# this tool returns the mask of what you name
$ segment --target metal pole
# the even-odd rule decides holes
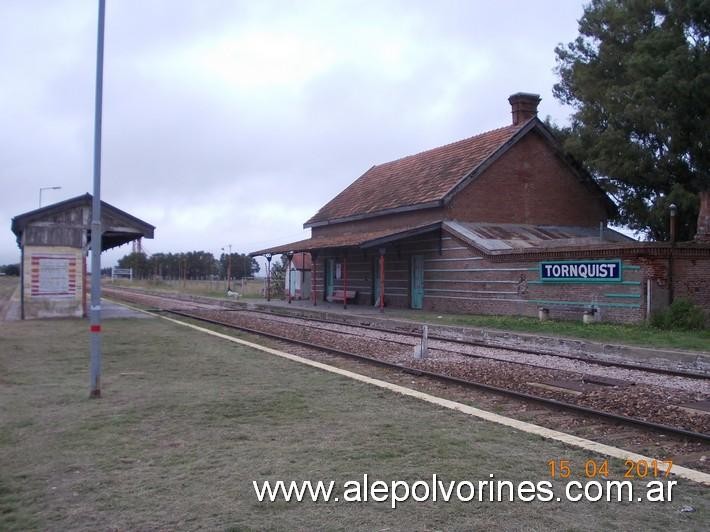
[[[266,293],[267,291],[267,302],[270,302],[270,295],[271,273],[271,269],[270,264],[272,257],[270,253],[266,255],[267,263],[267,288]]]
[[[311,283],[312,296],[313,306],[317,306],[317,282],[316,278],[317,274],[317,253],[311,253],[311,257],[312,267],[311,272],[312,276]]]
[[[347,310],[347,301],[348,283],[347,260],[347,255],[344,255],[343,263],[344,287],[344,295],[343,308]]]
[[[676,204],[672,204],[669,206],[670,214],[670,243],[671,247],[669,251],[669,257],[668,261],[669,265],[668,272],[668,284],[669,304],[673,304],[674,300],[673,271],[674,266],[673,255],[674,248],[676,244],[677,234],[677,214],[678,210]]]
[[[227,291],[230,292],[231,290],[231,271],[232,249],[232,245],[230,244],[228,245],[229,253],[228,260],[227,279],[228,277]]]
[[[101,397],[100,382],[102,361],[101,356],[101,259],[102,237],[100,187],[101,181],[101,151],[103,63],[104,38],[105,0],[99,0],[97,48],[96,87],[95,106],[93,189],[92,207],[91,236],[92,267],[91,284],[90,328],[91,361],[90,368],[90,398],[97,398]]]
[[[291,285],[291,273],[293,253],[291,252],[287,254],[288,262],[287,278],[288,290],[287,289],[288,304],[291,304],[292,300]]]
[[[427,325],[423,325],[422,333],[421,346],[421,358],[426,358],[428,354],[428,327]]]
[[[384,312],[384,291],[385,287],[384,278],[385,267],[384,260],[384,256],[385,252],[383,248],[380,251],[379,263],[380,271],[380,300],[379,302],[380,312]]]

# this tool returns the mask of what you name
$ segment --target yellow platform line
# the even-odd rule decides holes
[[[646,456],[523,421],[517,420],[451,400],[438,397],[396,384],[380,380],[274,349],[195,325],[164,316],[158,316],[164,320],[267,353],[371,385],[469,415],[531,434],[579,448],[622,460],[645,461],[650,464],[654,459]],[[671,472],[675,476],[710,486],[710,474],[673,464]],[[155,316],[155,314],[121,303],[129,308]],[[664,465],[659,461],[659,466]]]

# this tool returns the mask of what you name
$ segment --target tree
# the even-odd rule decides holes
[[[653,239],[667,239],[667,207],[674,202],[679,208],[679,239],[691,239],[695,233],[698,213],[698,192],[710,189],[710,5],[707,0],[591,0],[579,22],[579,35],[576,41],[556,47],[558,82],[552,91],[557,99],[574,107],[570,129],[564,132],[564,147],[573,157],[582,162],[620,207],[617,221]]]
[[[1,272],[8,276],[19,276],[20,272],[20,267],[19,263],[15,264],[9,264],[0,266],[0,272]]]
[[[239,279],[245,277],[251,277],[258,272],[260,268],[258,263],[255,259],[250,257],[247,254],[233,253],[231,255],[231,274],[232,278]],[[227,267],[229,255],[223,253],[220,257],[219,261],[220,267],[221,277],[226,278]]]
[[[118,260],[118,268],[129,268],[133,270],[133,277],[139,279],[145,278],[150,275],[149,262],[145,253],[134,252],[124,256]]]
[[[287,264],[288,259],[287,259],[286,255],[281,255],[280,260],[273,260],[271,264],[270,275],[270,292],[272,298],[278,298],[283,297],[285,291],[285,287],[284,285],[286,276]]]
[[[227,255],[222,255],[218,261],[210,252],[200,251],[189,251],[191,252],[168,253],[155,253],[149,257],[143,253],[130,253],[118,260],[118,268],[132,268],[134,278],[141,279],[149,278],[178,279],[211,279],[219,277],[226,278],[227,264]],[[255,260],[244,254],[233,253],[232,258],[232,278],[239,278],[245,276],[250,276],[259,271],[259,265]]]

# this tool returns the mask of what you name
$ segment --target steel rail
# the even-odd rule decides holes
[[[439,373],[414,368],[364,355],[286,337],[273,333],[266,332],[239,325],[190,314],[186,312],[177,310],[162,310],[168,313],[212,324],[231,328],[285,342],[319,350],[381,366],[419,376],[423,376],[446,382],[471,388],[479,389],[528,401],[535,402],[556,408],[608,419],[628,425],[633,425],[677,436],[681,436],[697,441],[710,442],[710,435],[635,418],[611,413],[565,402],[533,395],[483,383],[479,383]]]
[[[428,333],[428,339],[432,340],[457,344],[504,350],[526,354],[555,357],[584,362],[590,364],[608,367],[615,367],[665,375],[685,377],[704,380],[710,379],[710,374],[690,371],[661,368],[621,362],[608,361],[550,351],[536,350],[513,346],[497,345],[471,339],[460,339]],[[379,327],[368,325],[349,323],[345,321],[337,321],[314,317],[293,316],[277,312],[255,309],[223,309],[229,311],[234,310],[251,312],[287,318],[345,326],[380,332],[420,338],[420,333],[392,328]],[[461,355],[494,360],[498,359],[481,355],[475,355],[460,353]],[[539,367],[533,364],[515,361],[504,361],[506,362]],[[438,349],[444,351],[449,351],[445,349]]]
[[[520,347],[504,345],[498,345],[472,339],[459,339],[430,333],[428,336],[429,340],[448,342],[456,344],[504,350],[526,354],[555,357],[571,360],[580,361],[605,367],[614,367],[664,375],[684,377],[703,380],[710,380],[710,374],[685,370],[677,370],[616,361],[610,361],[550,351],[528,349]],[[212,310],[249,312],[322,323],[360,328],[377,332],[396,334],[418,338],[420,333],[392,328],[378,327],[370,325],[355,324],[342,320],[338,321],[315,317],[295,316],[271,310],[236,308],[227,308],[221,307]],[[126,292],[162,299],[180,301],[185,303],[192,301],[181,299],[171,294],[167,295],[157,295],[153,293],[146,293],[133,289],[125,289]],[[497,360],[496,358],[459,353],[460,355]],[[528,364],[521,362],[509,361],[507,362],[538,367],[533,364]],[[239,305],[239,303],[228,301],[229,305]],[[118,291],[124,290],[123,286],[119,289],[113,288]],[[215,300],[221,303],[221,300]]]

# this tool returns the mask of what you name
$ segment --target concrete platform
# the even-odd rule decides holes
[[[102,299],[102,319],[131,318],[151,318],[153,317],[145,313],[138,312],[119,304]],[[17,321],[21,320],[21,311],[19,293],[19,288],[6,303],[4,312],[0,312],[0,321]]]
[[[21,318],[20,289],[19,284],[8,300],[4,302],[4,305],[0,306],[0,321],[14,321],[22,319]]]
[[[138,312],[120,304],[102,299],[101,304],[102,308],[101,315],[101,319],[117,319],[130,318],[153,319],[153,317],[148,314],[142,312]]]

